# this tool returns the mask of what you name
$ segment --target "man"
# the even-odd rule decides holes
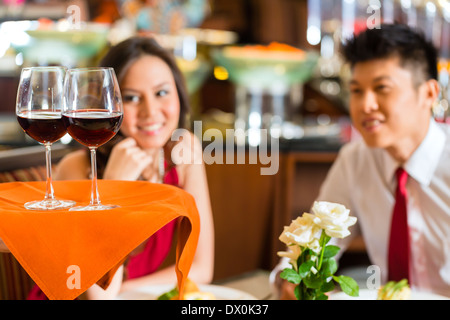
[[[419,33],[404,25],[383,25],[378,29],[366,30],[347,42],[343,49],[344,56],[351,66],[350,95],[350,114],[353,124],[363,138],[344,145],[322,186],[318,199],[343,204],[358,218],[358,228],[351,229],[353,237],[360,231],[363,235],[371,262],[380,267],[382,283],[389,280],[394,272],[390,269],[389,260],[405,254],[408,265],[400,268],[413,288],[450,297],[450,126],[436,123],[432,118],[432,107],[438,97],[439,87],[437,80],[437,56],[435,48]],[[407,213],[407,248],[395,254],[392,247],[402,241],[394,239],[400,233],[400,227],[395,227],[391,240],[391,225],[396,197],[396,170],[400,167],[406,171]],[[352,237],[348,237],[338,244],[344,249]],[[392,263],[399,267],[401,263]]]

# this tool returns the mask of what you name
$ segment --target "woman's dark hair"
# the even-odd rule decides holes
[[[174,78],[180,102],[180,109],[179,128],[184,128],[187,114],[189,113],[189,99],[186,88],[183,75],[178,67],[172,54],[167,50],[159,45],[153,38],[136,36],[123,41],[110,49],[100,62],[100,66],[105,67],[112,67],[115,71],[120,85],[129,67],[136,61],[136,60],[145,55],[156,56],[165,62],[171,70]]]
[[[365,62],[371,60],[387,58],[394,56],[398,56],[402,67],[410,67],[413,72],[421,72],[416,74],[416,84],[420,84],[424,81],[431,79],[437,79],[438,75],[437,66],[437,50],[430,41],[428,41],[422,32],[403,24],[381,24],[378,28],[368,29],[350,39],[343,45],[342,52],[346,60],[350,63],[352,67],[359,62]]]
[[[110,48],[99,64],[102,67],[112,67],[115,71],[120,85],[126,73],[131,65],[140,58],[147,55],[158,57],[166,63],[170,69],[174,78],[180,104],[180,114],[178,124],[179,128],[186,128],[186,119],[189,113],[189,98],[186,87],[184,77],[181,71],[178,67],[172,53],[159,45],[153,38],[147,37],[136,36],[125,40]],[[114,138],[104,145],[98,148],[97,155],[97,164],[99,177],[103,177],[103,172],[109,157],[111,151],[115,144],[124,138],[120,131]],[[166,159],[169,163],[169,165],[173,165],[170,156],[170,151],[174,144],[171,141],[164,147],[165,151]]]

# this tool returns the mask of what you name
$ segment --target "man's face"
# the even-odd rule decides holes
[[[431,113],[431,107],[435,96],[430,95],[428,81],[415,88],[414,83],[414,74],[411,69],[400,66],[398,57],[387,58],[358,63],[354,66],[350,86],[350,113],[354,126],[360,133],[368,146],[387,149],[395,157],[398,152],[411,154],[420,143],[426,134]]]

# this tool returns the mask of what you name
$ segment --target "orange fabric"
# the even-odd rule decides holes
[[[199,215],[193,197],[181,189],[170,185],[154,184],[142,181],[123,181],[97,180],[101,203],[121,205],[118,209],[99,211],[70,211],[66,210],[46,211],[25,210],[23,204],[28,201],[44,199],[45,182],[22,182],[0,183],[0,236],[16,258],[35,282],[50,299],[74,299],[96,282],[106,287],[117,268],[130,252],[160,228],[174,219],[180,218],[177,245],[176,273],[180,290],[184,290],[184,283],[190,269],[197,245],[200,227]],[[78,205],[89,204],[91,183],[88,179],[81,181],[54,181],[53,185],[56,198],[74,200]],[[74,275],[79,275],[80,288],[69,288],[68,283],[73,284]]]

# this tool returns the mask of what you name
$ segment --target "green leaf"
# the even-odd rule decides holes
[[[294,293],[297,300],[303,300],[302,292],[300,286],[300,285],[296,286],[294,289]]]
[[[315,256],[317,255],[313,250],[306,248],[305,248],[300,255],[297,260],[297,265],[299,266],[303,263],[309,260],[310,260],[311,256]]]
[[[304,261],[303,256],[303,252],[302,255],[301,253],[297,259],[297,266],[300,266]]]
[[[322,285],[323,283],[323,279],[317,274],[315,275],[311,273],[311,274],[304,278],[303,281],[307,288],[315,289],[319,289]]]
[[[333,276],[333,279],[340,284],[340,286],[343,292],[350,296],[355,297],[359,296],[359,287],[356,281],[350,277],[342,275],[340,276]]]
[[[158,300],[169,300],[175,296],[178,295],[178,289],[176,288],[173,289],[161,295],[156,299]]]
[[[306,288],[305,297],[304,295],[304,300],[316,300],[316,295],[315,290],[307,289]]]
[[[316,300],[328,300],[328,296],[322,293],[321,293],[317,295]]]
[[[311,271],[311,266],[312,268],[315,264],[315,262],[311,260],[309,260],[300,265],[298,274],[299,274],[301,278],[305,278]]]
[[[325,247],[324,254],[324,259],[330,258],[333,257],[339,252],[340,248],[337,246],[332,245],[328,245]]]
[[[323,292],[329,292],[333,290],[334,290],[335,286],[334,282],[331,279],[330,281],[323,283],[324,284],[320,287],[320,291]]]
[[[338,267],[337,266],[336,260],[333,258],[328,258],[330,259],[325,259],[323,262],[320,272],[324,277],[328,277],[332,275],[336,272]]]
[[[295,284],[299,284],[300,283],[302,278],[300,276],[295,270],[289,268],[286,268],[280,273],[280,277],[283,279],[287,280],[287,281]]]

